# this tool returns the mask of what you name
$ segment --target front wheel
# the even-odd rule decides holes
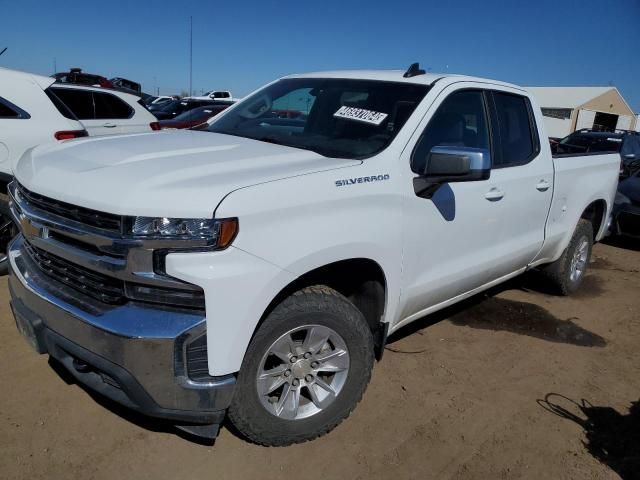
[[[369,381],[374,359],[373,339],[372,334],[361,312],[348,299],[324,285],[304,288],[290,296],[274,309],[259,328],[249,346],[238,377],[233,401],[229,409],[229,418],[240,433],[253,442],[268,446],[284,446],[313,439],[330,431],[349,415],[359,401]]]
[[[554,285],[557,291],[562,295],[569,295],[577,290],[583,281],[590,258],[593,242],[593,228],[591,223],[583,219],[579,221],[567,248],[559,259],[552,263],[542,268],[542,271]]]

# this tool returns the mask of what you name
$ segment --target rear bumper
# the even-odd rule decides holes
[[[47,353],[62,363],[79,382],[121,404],[147,415],[168,419],[177,424],[218,424],[223,420],[225,411],[231,401],[235,380],[235,376],[210,377],[203,381],[194,381],[188,377],[186,350],[190,343],[205,333],[205,321],[202,313],[131,302],[107,308],[97,305],[95,301],[51,279],[38,270],[22,249],[23,239],[20,234],[9,247],[10,270],[9,281],[12,309],[20,330],[30,330],[34,347],[41,353]]]

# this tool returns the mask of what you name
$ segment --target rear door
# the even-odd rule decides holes
[[[514,92],[504,91],[491,91],[490,95],[491,99],[491,114],[495,148],[490,182],[495,193],[495,199],[499,221],[494,228],[494,241],[501,246],[502,255],[499,261],[501,274],[507,274],[530,263],[541,248],[544,241],[545,225],[551,202],[553,189],[553,164],[549,148],[542,148],[537,126],[536,116],[529,100],[526,96]]]

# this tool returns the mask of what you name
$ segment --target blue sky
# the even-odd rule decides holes
[[[73,66],[110,77],[121,76],[140,81],[147,92],[159,86],[161,94],[185,91],[189,84],[189,16],[193,14],[193,90],[230,89],[238,97],[273,79],[289,73],[331,69],[358,68],[404,68],[416,61],[435,72],[461,73],[484,76],[526,85],[616,85],[636,112],[640,112],[640,0],[533,0],[365,1],[294,2],[289,0],[241,2],[167,1],[64,1],[0,0],[0,48],[9,47],[0,60],[2,66],[51,75],[55,58],[59,72]]]

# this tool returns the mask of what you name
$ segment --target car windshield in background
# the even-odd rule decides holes
[[[254,139],[313,151],[329,157],[362,158],[376,154],[388,146],[428,91],[428,86],[415,84],[366,80],[297,78],[281,80],[261,90],[244,100],[233,109],[212,123],[208,131]]]
[[[601,152],[619,152],[623,141],[621,136],[613,134],[599,133],[595,134],[572,134],[559,141],[558,149],[558,153],[578,153]]]

